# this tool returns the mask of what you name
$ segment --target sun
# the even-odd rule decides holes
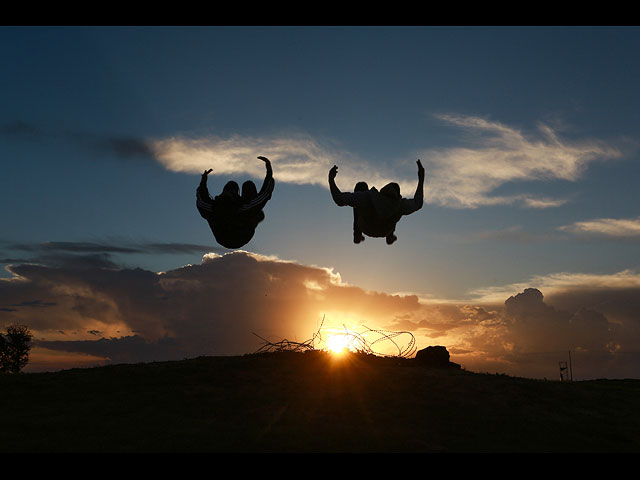
[[[342,333],[337,333],[329,336],[326,341],[326,346],[329,352],[336,354],[340,354],[344,352],[349,349],[351,339],[350,335]]]

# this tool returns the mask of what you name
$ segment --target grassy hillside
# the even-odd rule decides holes
[[[67,370],[53,373],[0,375],[0,452],[429,452],[640,452],[640,380],[607,380],[572,382],[544,381],[468,372],[461,370],[439,370],[418,366],[415,361],[351,355],[339,359],[320,352],[299,353],[287,352],[228,357],[203,357],[190,360]]]

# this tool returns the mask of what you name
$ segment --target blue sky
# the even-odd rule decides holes
[[[123,268],[162,272],[199,264],[207,251],[224,254],[195,208],[195,187],[204,168],[214,168],[208,184],[212,194],[228,180],[262,179],[264,167],[257,154],[271,158],[277,186],[254,238],[244,249],[254,255],[334,271],[344,284],[386,294],[417,295],[422,302],[501,303],[529,287],[541,290],[546,302],[555,293],[613,284],[629,290],[640,286],[640,213],[637,202],[640,67],[635,59],[640,46],[640,29],[629,27],[1,27],[0,54],[3,64],[0,118],[0,154],[2,165],[0,256],[4,266],[36,262],[60,266],[62,261],[102,261]],[[327,188],[327,172],[334,163],[341,167],[336,182],[345,191],[360,179],[380,187],[388,180],[400,181],[405,196],[413,195],[419,157],[426,167],[425,207],[398,223],[398,241],[390,247],[382,239],[367,239],[361,246],[352,244],[351,211],[333,204]],[[29,320],[15,308],[4,306],[8,320]],[[7,284],[17,274],[9,268],[0,274]],[[425,341],[455,340],[426,335]]]

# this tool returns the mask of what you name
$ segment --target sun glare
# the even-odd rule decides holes
[[[327,348],[331,353],[338,354],[342,353],[349,348],[350,340],[350,336],[345,334],[337,333],[339,334],[333,334],[328,337],[326,341]]]

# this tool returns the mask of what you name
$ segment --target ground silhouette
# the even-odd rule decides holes
[[[470,372],[460,368],[428,368],[411,359],[386,358],[359,354],[332,355],[321,351],[264,353],[233,357],[202,357],[180,361],[119,365],[45,373],[0,374],[0,452],[640,452],[640,380],[606,380],[571,382],[539,380]]]

